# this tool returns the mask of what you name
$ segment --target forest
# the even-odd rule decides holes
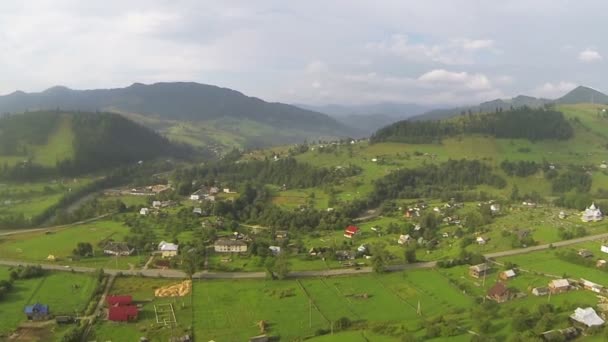
[[[401,121],[378,130],[370,139],[371,143],[386,142],[397,142],[417,144],[426,143],[440,143],[442,139],[460,134],[480,134],[493,136],[497,138],[524,139],[535,141],[548,139],[567,140],[573,136],[573,128],[569,121],[564,117],[563,113],[550,109],[533,109],[526,107],[505,111],[499,110],[494,113],[482,114],[466,114],[452,120],[438,121]]]

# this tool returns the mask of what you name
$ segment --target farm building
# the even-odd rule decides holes
[[[485,245],[487,243],[487,239],[484,238],[480,236],[476,238],[476,243],[480,245]]]
[[[47,320],[49,317],[50,313],[49,306],[44,304],[36,303],[37,304],[27,306],[25,307],[24,312],[28,319],[29,320]]]
[[[359,228],[355,226],[351,225],[346,228],[344,232],[344,237],[348,238],[352,238],[359,232]]]
[[[604,253],[608,253],[608,243],[606,244],[602,244],[600,248],[600,251]]]
[[[134,250],[133,248],[129,248],[127,244],[123,242],[120,242],[108,241],[104,247],[104,254],[108,255],[121,256],[128,256],[132,254]]]
[[[138,310],[136,306],[132,304],[132,296],[124,295],[120,296],[108,296],[106,300],[108,304],[108,320],[113,321],[122,322],[127,321],[136,320],[138,315]]]
[[[570,290],[570,284],[568,280],[566,279],[555,279],[550,282],[548,288],[549,286],[549,291],[553,294],[566,292]]]
[[[215,252],[222,253],[231,252],[238,253],[247,251],[247,244],[244,242],[239,240],[219,239],[214,244],[214,248]]]
[[[590,307],[584,309],[580,308],[575,309],[575,312],[569,317],[574,321],[587,327],[600,326],[606,322],[602,318],[598,316],[594,309]]]
[[[165,241],[161,241],[158,246],[158,250],[160,251],[163,258],[167,258],[176,256],[178,253],[179,246],[177,244],[169,243]]]
[[[515,271],[512,269],[501,272],[499,275],[499,278],[503,280],[508,280],[514,278],[516,275]]]
[[[482,264],[475,265],[469,267],[469,275],[475,278],[478,278],[484,276],[488,273],[490,269],[488,265],[484,263]]]
[[[144,215],[144,216],[148,214],[149,213],[149,209],[147,208],[141,208],[139,213],[141,214],[139,215]]]
[[[599,221],[603,219],[603,215],[601,211],[598,207],[597,208],[593,202],[592,205],[582,212],[581,216],[581,220],[584,222],[595,222]]]
[[[532,294],[536,296],[544,296],[549,294],[549,288],[545,287],[538,287],[532,289]]]
[[[487,294],[487,298],[491,300],[495,301],[498,303],[502,303],[508,301],[511,297],[511,292],[506,286],[503,282],[498,282],[488,290]]]
[[[601,293],[602,292],[604,287],[603,286],[592,282],[581,278],[581,283],[584,289],[592,291],[597,293]]]

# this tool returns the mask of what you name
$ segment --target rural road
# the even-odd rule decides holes
[[[72,223],[64,225],[45,227],[40,228],[22,229],[6,231],[0,231],[0,236],[7,236],[20,234],[27,233],[44,231],[55,230],[72,226],[84,224],[99,220],[106,217],[115,214],[113,213],[110,213],[92,218],[85,220]]]
[[[579,243],[603,239],[608,239],[608,233],[603,233],[574,239],[561,241],[550,244],[546,244],[524,248],[485,254],[484,256],[489,259],[522,254],[549,249],[551,246],[556,247],[561,247]],[[330,277],[334,276],[364,274],[373,272],[372,267],[362,267],[358,269],[351,268],[309,271],[295,271],[289,273],[288,278]],[[109,275],[116,275],[120,274],[124,275],[139,276],[157,278],[185,278],[186,274],[179,270],[162,269],[130,270],[104,269],[104,272]],[[267,276],[265,272],[212,272],[205,271],[194,273],[193,279],[263,279]],[[391,272],[418,269],[432,268],[436,266],[437,261],[430,261],[411,264],[393,265],[387,266],[386,270]],[[82,273],[91,273],[96,271],[96,268],[73,266],[67,266],[48,264],[40,264],[43,269],[58,271],[70,271]],[[31,265],[40,265],[37,263],[33,263],[10,260],[0,260],[0,265],[8,266]]]

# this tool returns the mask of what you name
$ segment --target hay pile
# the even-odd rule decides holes
[[[191,280],[187,280],[180,283],[159,288],[155,290],[155,297],[169,297],[184,296],[191,292],[192,284]]]

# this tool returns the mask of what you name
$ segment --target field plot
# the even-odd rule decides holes
[[[268,328],[267,333],[273,336],[279,336],[283,340],[292,340],[299,337],[313,336],[318,329],[330,329],[332,325],[342,318],[347,318],[353,322],[362,321],[372,322],[397,323],[407,322],[407,327],[418,331],[421,318],[458,308],[466,309],[473,304],[472,300],[461,293],[439,274],[434,271],[414,271],[406,274],[398,273],[380,276],[371,275],[361,276],[274,282],[262,281],[210,281],[195,284],[195,301],[194,314],[197,325],[195,329],[196,336],[204,340],[241,341],[260,333],[257,325],[258,321],[266,321]]]
[[[26,306],[37,302],[49,305],[51,314],[67,314],[72,315],[83,312],[86,308],[97,283],[95,278],[91,275],[76,274],[65,272],[48,273],[44,277],[16,281],[12,290],[0,302],[0,338],[15,329],[19,323],[26,320],[23,310]],[[10,271],[8,268],[0,267],[0,279],[8,279]]]
[[[127,277],[118,277],[109,293],[119,295],[132,295],[134,303],[142,305],[136,322],[122,323],[111,322],[103,319],[98,321],[94,327],[92,336],[89,336],[89,340],[108,341],[138,341],[143,335],[151,341],[166,341],[172,337],[180,337],[188,333],[188,329],[192,324],[192,316],[191,293],[183,297],[156,298],[153,291],[159,288],[179,282],[174,280]],[[154,307],[171,307],[173,308],[172,319],[177,322],[172,324],[157,323],[157,318]]]
[[[100,251],[99,242],[110,237],[117,241],[121,241],[129,230],[120,223],[112,221],[98,221],[93,223],[69,227],[56,231],[27,233],[0,237],[0,258],[43,263],[56,263],[94,267],[98,268],[105,267],[124,269],[130,268],[129,264],[136,265],[140,263],[140,259],[146,259],[145,256],[136,256],[112,258],[101,255],[89,258],[83,258],[77,261],[70,261],[71,254],[78,242],[90,242],[96,251]],[[57,260],[53,262],[48,260],[49,255],[53,255]]]

